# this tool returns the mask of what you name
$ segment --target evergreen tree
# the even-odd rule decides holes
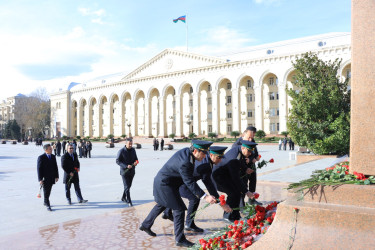
[[[297,144],[308,148],[313,152],[319,154],[346,154],[349,152],[350,126],[350,92],[348,89],[348,78],[343,82],[339,80],[338,72],[340,68],[341,60],[330,61],[326,62],[318,58],[317,54],[305,53],[292,64],[296,70],[295,78],[293,83],[299,90],[294,90],[290,89],[286,92],[293,98],[291,102],[292,106],[287,124],[289,133]]]

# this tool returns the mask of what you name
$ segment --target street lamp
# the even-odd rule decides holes
[[[127,125],[129,129],[129,138],[131,138],[131,133],[130,126],[131,128],[131,123],[128,121]]]

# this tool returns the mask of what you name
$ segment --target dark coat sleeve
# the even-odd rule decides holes
[[[37,169],[38,177],[38,181],[42,181],[44,177],[44,173],[42,163],[42,156],[39,156],[37,160]]]
[[[248,190],[244,183],[242,182],[240,176],[240,161],[236,159],[235,159],[228,161],[227,165],[230,175],[231,181],[236,187],[239,190],[244,194],[248,192]]]
[[[206,170],[201,173],[202,179],[202,181],[210,194],[211,195],[218,199],[219,197],[219,195],[213,182],[211,176],[211,172],[210,170]],[[209,168],[211,167],[209,166],[208,166]]]
[[[205,193],[198,185],[195,181],[194,177],[193,176],[194,169],[193,164],[189,163],[191,162],[186,162],[179,168],[179,172],[185,185],[186,185],[191,192],[199,198],[206,194]]]
[[[59,178],[58,166],[57,163],[56,156],[54,155],[52,155],[52,160],[54,172],[54,178]]]

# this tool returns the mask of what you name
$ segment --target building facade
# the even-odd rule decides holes
[[[26,127],[25,129],[24,123],[25,113],[28,112],[29,97],[26,96],[22,94],[18,94],[18,95],[11,97],[8,98],[0,103],[0,137],[2,137],[2,131],[10,120],[16,120],[18,124],[21,128],[21,133],[25,134]]]
[[[305,53],[311,51],[324,60],[334,60],[338,58],[342,60],[339,76],[344,80],[350,76],[350,60],[351,56],[350,33],[330,33],[321,35],[256,46],[249,50],[218,57],[207,56],[169,49],[165,50],[130,73],[113,79],[103,78],[77,85],[66,91],[60,91],[51,95],[51,135],[105,137],[111,134],[118,136],[124,135],[154,137],[160,136],[165,137],[171,134],[178,136],[187,136],[191,133],[198,135],[207,135],[210,131],[222,135],[228,135],[233,131],[243,131],[248,125],[253,125],[269,134],[277,134],[287,130],[286,124],[290,105],[290,98],[286,93],[286,88],[296,89],[292,84],[294,73],[292,62]]]

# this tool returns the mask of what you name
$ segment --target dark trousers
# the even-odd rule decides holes
[[[195,226],[194,219],[192,215],[193,213],[194,215],[197,210],[198,209],[200,200],[199,199],[195,197],[196,198],[189,199],[189,203],[186,217],[186,221],[185,225],[189,227],[193,227]],[[164,212],[164,213],[167,217],[171,217],[169,216],[172,215],[172,209],[168,208],[166,208]]]
[[[164,144],[163,146],[162,144],[160,150],[163,151]]]
[[[232,208],[238,208],[240,204],[241,196],[241,192],[235,188],[235,187],[232,183],[228,182],[224,183],[216,184],[218,184],[218,190],[227,194],[227,199],[226,204],[227,204]],[[224,212],[223,217],[223,218],[231,220],[238,220],[241,218],[239,210],[234,210],[230,213]]]
[[[71,201],[71,197],[70,190],[71,184],[73,183],[75,191],[75,192],[77,196],[78,201],[84,200],[83,199],[80,188],[80,186],[78,181],[74,182],[73,182],[68,185],[67,182],[65,185],[66,197],[68,201]]]
[[[133,179],[135,174],[128,171],[131,173],[126,173],[124,177],[124,175],[121,175],[122,177],[124,188],[122,199],[124,201],[129,203],[131,202],[130,191],[130,187],[131,189]]]
[[[79,157],[82,158],[82,151],[83,151],[81,147],[79,147]]]
[[[66,152],[65,147],[66,146],[62,147],[63,153],[64,155]]]
[[[87,155],[90,159],[91,157],[91,150],[88,150],[87,153]]]
[[[61,148],[59,149],[58,147],[57,150],[57,155],[60,156],[61,155]]]
[[[48,183],[44,182],[43,187],[44,199],[44,203],[46,206],[50,206],[50,203],[49,198],[51,193],[52,185],[53,185],[52,183]]]
[[[175,240],[178,242],[182,241],[182,240],[186,239],[184,233],[184,221],[185,211],[183,210],[173,210],[174,224]],[[154,223],[155,219],[166,209],[166,207],[156,204],[149,214],[142,223],[142,226],[146,228],[150,229]]]

